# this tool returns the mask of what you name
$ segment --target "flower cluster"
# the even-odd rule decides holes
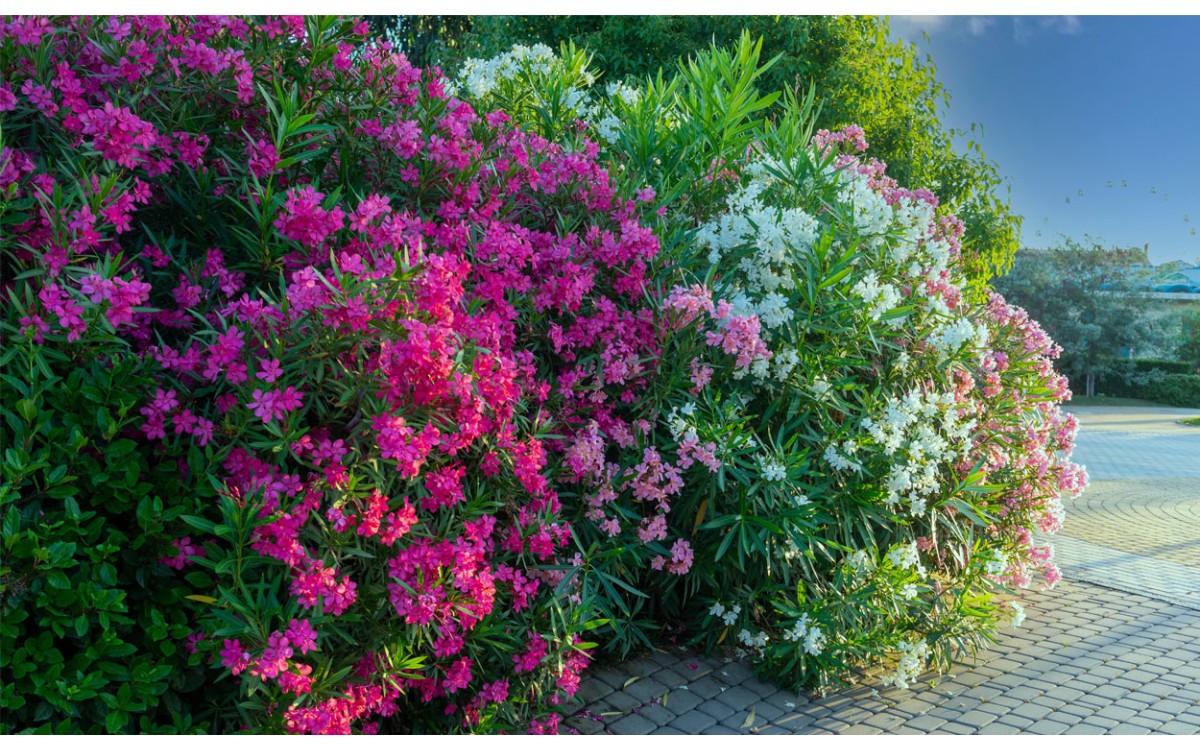
[[[187,455],[187,471],[207,471],[223,498],[158,545],[169,568],[207,578],[222,604],[191,613],[200,628],[223,633],[196,646],[242,679],[242,698],[264,689],[273,698],[253,720],[294,731],[374,731],[449,726],[487,730],[554,730],[554,707],[574,694],[589,657],[577,630],[588,622],[587,610],[547,628],[548,610],[583,606],[561,568],[583,565],[555,480],[565,447],[542,437],[549,431],[634,444],[634,404],[653,377],[656,305],[646,303],[646,276],[659,248],[635,201],[624,201],[587,141],[555,142],[511,127],[504,112],[483,113],[449,93],[441,71],[415,69],[387,43],[364,43],[364,27],[344,20],[287,18],[248,23],[238,19],[131,19],[115,26],[95,17],[48,22],[51,67],[40,67],[41,53],[5,56],[4,80],[27,82],[0,95],[6,131],[23,150],[5,147],[0,164],[7,195],[29,199],[32,209],[4,237],[25,274],[14,319],[39,344],[62,347],[114,329],[150,381],[131,433],[147,457]],[[579,457],[581,474],[608,475],[621,493],[646,507],[644,565],[680,577],[693,565],[687,540],[664,541],[665,511],[681,480],[667,460],[627,477],[601,455]],[[542,656],[515,664],[492,634],[503,629],[540,638]],[[0,41],[20,47],[40,43],[23,20],[0,23]],[[145,90],[178,90],[185,117]],[[275,101],[269,81],[283,74],[295,99]],[[270,591],[270,607],[241,601],[246,590]],[[89,41],[99,33],[113,41],[101,49]],[[236,612],[236,626],[212,612]],[[348,96],[357,114],[347,127]]]
[[[456,79],[414,67],[387,42],[365,42],[365,25],[341,19],[90,19],[0,21],[5,52],[0,97],[7,145],[0,152],[0,191],[27,207],[4,218],[5,329],[69,362],[89,340],[114,342],[137,370],[141,400],[100,425],[147,459],[192,475],[204,490],[198,514],[138,512],[138,522],[154,528],[153,561],[217,598],[216,606],[187,605],[188,646],[239,679],[208,691],[218,722],[237,706],[257,728],[316,733],[440,730],[553,732],[591,657],[584,630],[608,636],[622,649],[640,641],[634,608],[611,582],[653,596],[663,615],[705,624],[709,642],[733,641],[797,682],[826,682],[848,666],[891,650],[900,663],[889,684],[906,685],[951,639],[975,636],[997,589],[1058,580],[1052,549],[1034,537],[1062,526],[1061,491],[1079,492],[1087,477],[1068,460],[1076,425],[1056,405],[1070,394],[1050,363],[1057,350],[1032,320],[996,296],[984,303],[965,294],[958,259],[962,225],[926,191],[903,189],[869,158],[861,129],[822,133],[802,147],[785,126],[731,128],[759,140],[722,150],[726,138],[698,139],[681,205],[657,205],[662,158],[626,169],[622,130],[652,127],[669,144],[702,96],[727,107],[718,82],[678,97],[617,83],[596,91],[583,54],[563,61],[541,46],[467,64]]]

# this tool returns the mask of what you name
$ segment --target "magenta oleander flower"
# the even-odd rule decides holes
[[[325,196],[310,185],[297,189],[288,189],[283,213],[273,223],[282,236],[308,246],[315,247],[324,243],[329,236],[341,230],[345,222],[345,214],[339,206],[335,205],[329,209],[323,208],[321,204]]]
[[[284,417],[301,406],[303,401],[303,394],[290,385],[282,390],[271,390],[265,391],[255,388],[251,395],[251,399],[247,403],[247,407],[266,424]]]
[[[303,654],[316,648],[317,633],[311,626],[308,620],[302,620],[292,619],[285,633],[287,638],[291,645],[297,649]]]
[[[537,667],[547,654],[549,645],[541,635],[535,633],[530,636],[527,649],[522,653],[512,658],[515,665],[515,670],[518,674],[531,671]]]
[[[229,669],[233,675],[237,675],[246,670],[251,664],[251,656],[249,652],[243,648],[237,639],[226,639],[224,642],[224,647],[220,653],[222,665]]]
[[[467,687],[472,679],[472,673],[471,668],[474,664],[469,658],[463,657],[453,663],[447,671],[446,676],[443,682],[443,686],[447,693],[454,693]]]

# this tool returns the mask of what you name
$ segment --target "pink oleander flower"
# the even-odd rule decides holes
[[[311,693],[312,685],[314,680],[311,676],[312,669],[310,665],[296,663],[292,662],[288,670],[280,673],[277,679],[278,685],[284,692],[293,694],[298,696],[304,694]]]
[[[701,364],[698,358],[693,358],[689,366],[690,370],[690,378],[694,386],[690,391],[693,395],[697,395],[710,383],[715,370],[710,366]]]
[[[321,246],[329,236],[342,229],[345,222],[345,214],[339,206],[335,205],[330,209],[322,208],[321,203],[325,196],[310,185],[297,189],[288,189],[283,211],[274,223],[281,235],[310,247]]]
[[[760,324],[757,316],[737,316],[730,313],[723,299],[718,305],[717,316],[723,320],[724,324],[719,330],[706,332],[706,343],[712,346],[720,346],[725,353],[736,355],[736,366],[740,368],[750,367],[753,363],[770,359],[772,354],[760,337]]]
[[[279,157],[274,145],[261,138],[247,144],[245,151],[248,160],[247,162],[251,172],[254,176],[261,180],[269,176],[275,172],[279,161]]]
[[[293,651],[286,636],[277,632],[272,632],[268,637],[268,645],[251,670],[251,674],[267,679],[278,677],[278,675],[288,670]]]
[[[37,296],[48,312],[56,318],[60,326],[68,331],[67,342],[78,341],[87,328],[86,323],[82,320],[83,307],[55,283],[49,283],[44,286]]]
[[[243,648],[237,639],[225,639],[224,646],[220,653],[222,665],[229,669],[234,676],[238,675],[251,666],[251,654]]]
[[[251,400],[247,402],[247,407],[266,424],[287,416],[287,414],[299,408],[303,400],[303,394],[291,386],[281,390],[273,390],[265,391],[255,388],[251,395]]]
[[[483,703],[502,703],[507,699],[509,691],[509,684],[508,680],[500,680],[495,682],[485,684],[478,692],[477,695]]]
[[[865,131],[858,125],[849,125],[842,129],[831,132],[825,129],[820,130],[812,137],[812,143],[817,149],[819,153],[824,154],[838,145],[844,143],[848,144],[856,151],[860,153],[866,151],[869,147],[865,137]]]
[[[268,360],[262,360],[260,367],[257,373],[258,378],[268,383],[274,383],[282,374],[282,369],[278,359],[272,359]]]
[[[666,518],[664,515],[657,515],[652,517],[644,519],[641,526],[638,530],[637,534],[640,540],[644,543],[648,543],[652,541],[665,539],[668,533]]]
[[[557,713],[551,713],[540,718],[534,719],[530,724],[529,734],[546,735],[557,735],[559,732],[559,727],[561,719],[561,715]]]
[[[694,285],[688,288],[677,286],[672,289],[668,297],[663,304],[664,309],[676,312],[678,315],[675,321],[675,328],[682,328],[693,321],[700,317],[702,313],[707,313],[711,316],[714,312],[714,305],[711,291],[700,285]]]
[[[176,570],[182,570],[185,566],[197,564],[188,557],[205,557],[205,551],[197,544],[193,544],[189,536],[185,536],[172,542],[177,554],[160,558],[160,562]]]
[[[449,508],[454,506],[465,499],[462,482],[466,475],[466,467],[459,465],[451,465],[427,472],[424,481],[425,487],[430,496],[421,500],[422,509],[431,512],[443,507]]]
[[[671,559],[669,560],[660,555],[656,555],[651,561],[651,568],[655,570],[665,570],[676,575],[685,575],[690,569],[694,560],[694,554],[690,545],[687,541],[680,539],[675,542],[671,549]]]
[[[518,674],[533,671],[545,657],[548,651],[548,644],[541,635],[534,633],[529,637],[529,645],[525,651],[513,657],[513,661],[515,665],[515,670]]]
[[[292,619],[285,633],[288,640],[294,647],[304,654],[316,648],[317,633],[311,626],[308,620],[302,620]]]
[[[463,657],[453,663],[447,671],[445,679],[443,681],[443,687],[447,693],[454,693],[467,687],[472,679],[471,667],[473,666],[473,662],[467,657]]]

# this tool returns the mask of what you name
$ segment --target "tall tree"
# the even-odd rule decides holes
[[[1058,366],[1071,380],[1077,390],[1082,383],[1086,395],[1093,396],[1096,379],[1110,375],[1123,374],[1122,355],[1131,355],[1154,345],[1162,336],[1149,312],[1154,300],[1147,294],[1144,274],[1148,262],[1146,249],[1105,248],[1090,240],[1085,244],[1068,240],[1062,247],[1051,249],[1023,249],[1017,253],[1011,273],[996,280],[995,287],[1011,302],[1025,308],[1064,350]]]
[[[417,15],[369,15],[365,17],[374,35],[388,40],[404,51],[410,62],[419,67],[425,68],[434,65],[443,65],[446,60],[453,59],[454,49],[473,27],[473,16]]]
[[[1184,312],[1181,318],[1181,327],[1180,336],[1175,353],[1179,359],[1192,365],[1196,372],[1200,373],[1200,310],[1189,310]]]

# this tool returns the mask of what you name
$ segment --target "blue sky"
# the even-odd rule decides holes
[[[1053,246],[1062,235],[1081,240],[1088,234],[1107,245],[1140,246],[1148,242],[1153,263],[1179,259],[1200,264],[1200,17],[986,16],[893,16],[892,31],[931,55],[939,78],[952,95],[942,118],[948,126],[968,129],[973,122],[983,126],[983,151],[1009,179],[1012,208],[1025,218],[1022,240],[1025,246]]]

